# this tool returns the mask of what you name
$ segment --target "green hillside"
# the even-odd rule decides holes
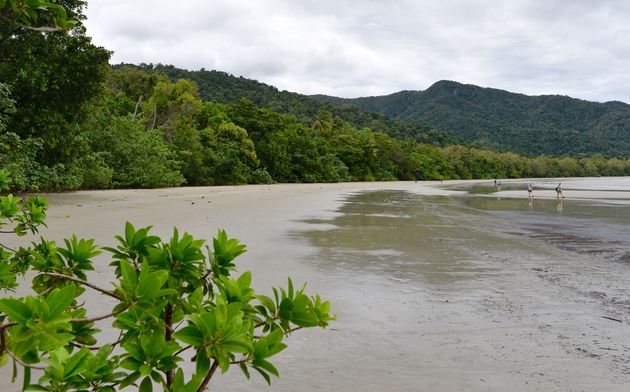
[[[381,131],[398,138],[413,138],[419,142],[443,145],[462,143],[462,140],[450,134],[417,123],[388,118],[384,115],[363,109],[355,105],[342,102],[336,103],[328,102],[306,95],[279,90],[275,87],[253,80],[242,77],[237,77],[225,72],[204,69],[193,71],[177,68],[171,65],[153,64],[142,64],[138,65],[120,64],[113,68],[128,67],[140,68],[145,71],[154,72],[166,75],[174,81],[183,78],[192,80],[198,85],[200,97],[205,101],[209,101],[221,103],[231,103],[243,98],[250,100],[256,105],[265,107],[275,112],[294,115],[304,123],[310,126],[316,115],[323,110],[327,111],[358,128],[368,128],[374,131]]]
[[[385,96],[345,99],[323,96],[312,96],[322,101],[340,104],[353,104],[369,111],[383,114],[389,117],[417,123],[443,130],[479,146],[493,149],[514,151],[522,154],[531,155],[543,154],[555,156],[564,155],[589,155],[598,154],[623,157],[630,155],[630,105],[620,102],[597,103],[558,95],[529,96],[491,88],[486,88],[449,81],[440,81],[423,91],[403,91]]]

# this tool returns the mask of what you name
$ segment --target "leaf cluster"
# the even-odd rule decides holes
[[[180,234],[178,230],[166,241],[150,233],[152,227],[136,228],[128,222],[123,235],[117,236],[118,246],[98,248],[93,241],[72,237],[64,241],[64,247],[57,247],[54,242],[42,239],[29,248],[7,253],[10,259],[21,257],[35,273],[32,283],[36,296],[0,298],[0,358],[23,369],[25,389],[45,391],[113,391],[129,387],[142,391],[159,390],[185,392],[205,390],[217,369],[223,374],[235,365],[248,379],[252,368],[268,382],[280,373],[270,360],[286,348],[285,337],[302,328],[327,326],[334,318],[330,313],[330,303],[306,294],[303,287],[297,291],[289,278],[287,288],[273,288],[273,297],[258,294],[252,287],[252,276],[248,271],[236,277],[235,258],[247,251],[245,246],[221,229],[211,246],[187,233]],[[114,281],[112,287],[103,287],[90,281],[86,273],[94,269],[94,260],[102,251],[110,255]],[[113,300],[110,311],[100,315],[88,315],[88,306],[79,297],[86,290],[92,290]],[[94,325],[101,320],[109,320],[120,335],[115,341],[102,342]],[[12,198],[4,196],[1,204],[3,217],[15,219],[20,213]],[[30,369],[40,369],[44,372],[37,382],[31,382]],[[185,361],[194,361],[194,370],[187,374],[180,365]],[[0,280],[1,288],[15,288],[15,279],[11,282]],[[5,273],[14,277],[20,271],[10,267]]]

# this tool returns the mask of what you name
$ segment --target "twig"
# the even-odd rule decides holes
[[[13,326],[17,325],[17,323],[15,322],[11,322],[4,324],[0,325],[0,332],[4,331],[4,330]]]
[[[86,348],[93,351],[97,351],[101,349],[103,347],[101,346],[90,346],[74,342],[69,342],[69,344],[77,348]]]
[[[287,336],[293,332],[294,332],[303,328],[304,327],[295,327],[283,334],[286,336]],[[262,338],[262,336],[254,335],[254,338],[258,339]]]
[[[167,342],[172,340],[172,335],[173,331],[172,327],[173,315],[173,305],[169,303],[166,306],[164,317],[165,327],[165,339]],[[172,384],[175,373],[174,369],[170,369],[165,372],[166,378],[166,384],[169,388]]]
[[[85,345],[80,343],[74,342],[70,342],[71,345],[78,348],[86,348],[93,351],[97,351],[101,349],[104,346],[93,346]],[[120,343],[122,340],[123,339],[119,339],[112,343],[112,348],[116,345]]]
[[[111,317],[115,316],[127,310],[128,306],[123,307],[125,308],[119,310],[119,311],[109,313],[104,315],[88,318],[77,319],[73,319],[69,320],[69,323],[87,323],[102,320]]]
[[[28,368],[40,370],[45,370],[46,368],[42,366],[31,365],[29,364],[24,363],[21,359],[15,356],[12,352],[5,348],[5,352],[16,362],[22,366]]]
[[[91,288],[104,294],[119,300],[122,300],[117,294],[113,292],[99,287],[91,283],[73,276],[58,273],[50,272],[44,272],[44,274],[51,276],[60,278],[76,282]]]
[[[267,320],[264,320],[255,325],[254,328],[258,328],[264,326],[266,323],[267,325]],[[271,321],[275,321],[279,319],[279,318],[280,317],[276,316],[272,318]]]
[[[624,322],[620,319],[619,319],[611,317],[605,316],[600,316],[603,318],[614,321],[621,323]]]
[[[117,340],[112,344],[112,351],[116,346],[116,345],[120,344],[123,340],[123,331],[121,330],[119,334],[119,336]]]
[[[16,250],[12,248],[0,243],[0,247],[4,248],[5,249],[14,253],[16,253]]]
[[[206,388],[209,382],[212,377],[218,366],[218,360],[215,359],[203,381],[197,390],[197,392],[202,392],[207,389]]]
[[[247,362],[248,361],[252,358],[249,357],[247,357],[240,360],[236,361],[234,361],[230,362],[231,365],[235,365]]]
[[[173,356],[177,356],[183,352],[193,347],[192,345],[189,345],[179,350],[173,354]]]

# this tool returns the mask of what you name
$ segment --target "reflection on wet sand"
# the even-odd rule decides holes
[[[338,210],[341,214],[329,220],[324,221],[310,220],[310,223],[326,223],[332,225],[333,229],[325,231],[314,231],[307,234],[309,241],[321,250],[317,258],[324,268],[339,269],[339,268],[378,273],[385,272],[391,276],[409,279],[410,274],[422,279],[426,284],[443,284],[492,272],[494,268],[481,265],[467,248],[467,243],[491,240],[488,236],[481,232],[473,233],[467,225],[437,213],[437,205],[448,200],[443,197],[423,199],[410,193],[381,191],[358,194],[353,197]]]
[[[308,230],[294,233],[295,238],[305,240],[319,250],[308,261],[326,275],[341,312],[332,363],[354,363],[360,358],[373,358],[363,369],[343,365],[333,389],[348,391],[358,390],[497,391],[579,390],[592,391],[624,391],[630,380],[630,344],[626,325],[630,317],[630,266],[618,262],[624,254],[630,254],[630,241],[615,235],[626,212],[613,211],[603,205],[561,200],[501,199],[487,196],[469,197],[420,196],[405,192],[379,191],[360,193],[348,198],[332,218],[306,221],[319,227],[324,224],[330,230]]]

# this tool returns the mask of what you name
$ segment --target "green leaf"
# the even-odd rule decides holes
[[[252,279],[251,272],[247,271],[240,276],[237,281],[240,289],[243,290],[250,287]]]
[[[0,311],[4,312],[10,319],[16,322],[20,323],[24,323],[32,318],[32,313],[28,306],[16,299],[12,298],[5,298],[0,300]]]
[[[8,362],[9,360],[9,356],[6,352],[0,355],[0,368],[4,367]]]
[[[273,365],[269,362],[263,359],[258,359],[258,358],[254,360],[252,364],[256,367],[259,367],[276,376],[277,377],[279,377],[279,374],[277,370],[274,365]]]
[[[153,388],[152,383],[150,377],[145,377],[141,383],[139,388],[139,392],[152,392]]]
[[[185,343],[190,344],[196,347],[200,346],[203,341],[203,336],[200,330],[196,327],[191,325],[183,328],[175,333],[174,336],[177,339]]]
[[[86,362],[87,359],[90,354],[88,348],[83,348],[73,355],[65,362],[64,367],[64,378],[68,379],[80,373],[85,370]]]
[[[31,372],[29,367],[24,367],[23,370],[24,373],[23,380],[22,390],[24,391],[28,388],[30,384]]]
[[[135,229],[133,225],[129,222],[126,222],[125,227],[125,239],[127,244],[132,244],[133,242],[134,237],[135,233]]]
[[[128,287],[124,287],[129,291],[133,291],[137,285],[137,273],[135,269],[129,262],[125,260],[120,260],[120,267],[123,280],[123,286],[126,282]]]
[[[147,376],[151,374],[152,368],[149,366],[145,365],[141,365],[139,369],[141,376]]]
[[[273,301],[270,297],[263,295],[258,295],[257,297],[261,304],[269,310],[271,314],[275,314],[276,313],[276,309],[275,305]]]
[[[142,267],[135,293],[138,298],[145,299],[154,299],[159,293],[161,288],[168,278],[168,271],[160,270],[153,272],[148,272],[150,268],[148,262],[144,261]]]
[[[196,350],[196,368],[195,372],[198,374],[206,374],[210,368],[210,360],[206,354],[205,350],[201,349]]]
[[[247,367],[247,364],[243,362],[241,362],[240,364],[239,362],[239,367],[245,376],[248,380],[250,379],[250,375],[249,371]]]
[[[73,301],[75,297],[76,291],[76,287],[72,284],[60,289],[56,289],[46,298],[46,302],[49,308],[48,319],[53,319],[60,315]]]
[[[271,385],[271,380],[269,376],[262,368],[255,366],[254,365],[254,369],[264,378],[268,385]]]

